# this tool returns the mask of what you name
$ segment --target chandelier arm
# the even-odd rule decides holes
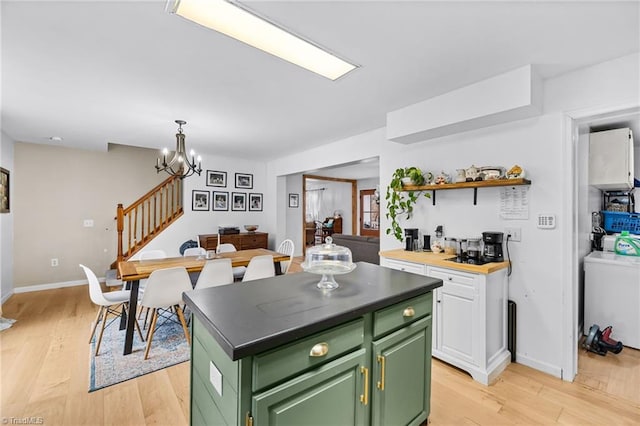
[[[178,154],[176,153],[175,152],[169,163],[165,163],[164,166],[165,167],[169,167],[169,168],[173,166],[173,164],[175,164],[178,158]]]

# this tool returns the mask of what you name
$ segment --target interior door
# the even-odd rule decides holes
[[[379,202],[375,196],[375,189],[360,190],[360,217],[359,234],[362,236],[370,236],[379,237]]]

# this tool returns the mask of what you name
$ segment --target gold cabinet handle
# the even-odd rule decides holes
[[[380,379],[377,383],[377,388],[381,390],[382,391],[384,390],[385,372],[385,357],[381,355],[377,355],[377,361],[381,366]]]
[[[413,307],[408,307],[404,309],[403,313],[403,317],[405,317],[409,318],[414,316],[415,315],[415,311]]]
[[[313,346],[310,351],[309,356],[312,357],[320,357],[324,356],[328,353],[329,349],[329,345],[325,342],[321,342],[323,343],[318,343]]]
[[[364,376],[364,393],[360,395],[360,401],[363,405],[367,405],[368,403],[368,395],[369,379],[368,370],[366,367],[362,366],[361,367],[360,371]]]

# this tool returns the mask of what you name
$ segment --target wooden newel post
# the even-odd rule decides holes
[[[122,236],[124,228],[124,210],[122,204],[118,204],[117,209],[117,218],[116,216],[117,222],[117,261],[119,262],[124,260],[123,251],[123,243]]]

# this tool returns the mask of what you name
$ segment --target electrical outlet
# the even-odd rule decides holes
[[[509,236],[509,240],[518,242],[521,241],[521,228],[520,228],[509,227],[505,228],[505,236]]]
[[[86,227],[93,227],[94,225],[94,221],[91,219],[85,219],[83,222],[83,226]]]
[[[59,262],[57,258],[52,258],[51,261],[51,266],[53,267],[57,267],[59,264]]]

